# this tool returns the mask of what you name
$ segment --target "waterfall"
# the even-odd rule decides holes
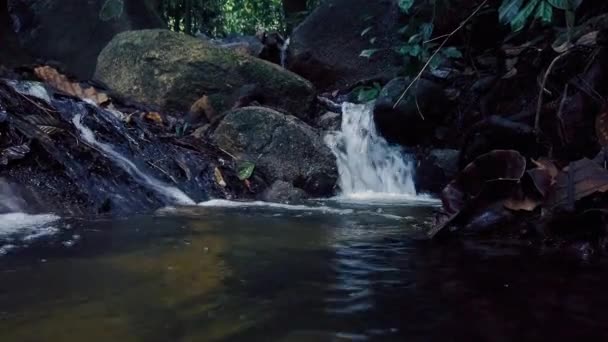
[[[348,103],[343,103],[342,108],[343,113],[341,131],[328,134],[325,139],[336,157],[339,174],[339,185],[344,197],[355,198],[378,197],[376,198],[411,197],[417,196],[413,180],[414,162],[399,147],[390,145],[386,140],[377,133],[373,118],[373,103],[360,105]]]
[[[280,57],[280,62],[282,67],[285,68],[287,67],[287,62],[288,52],[290,44],[290,37],[288,37],[281,46],[280,49],[281,54]]]
[[[78,130],[82,138],[88,143],[98,148],[105,153],[107,157],[132,176],[137,180],[156,192],[162,195],[176,204],[185,205],[195,205],[194,201],[179,189],[164,184],[160,181],[144,173],[131,161],[113,149],[111,145],[98,141],[92,131],[82,123],[82,115],[78,114],[73,117],[72,121],[74,125]]]

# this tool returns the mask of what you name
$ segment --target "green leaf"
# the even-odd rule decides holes
[[[550,4],[554,7],[559,9],[569,11],[573,11],[577,9],[581,4],[583,0],[547,0],[549,4]]]
[[[249,179],[252,175],[255,169],[255,165],[253,162],[247,161],[240,161],[237,166],[237,174],[238,178],[242,181]]]
[[[414,4],[414,0],[398,0],[398,4],[402,11],[403,11],[407,14],[409,14],[409,10],[411,9]]]
[[[362,31],[361,36],[362,37],[366,35],[368,33],[373,29],[373,26],[370,26],[368,27]]]
[[[441,53],[442,55],[448,58],[462,58],[463,56],[462,52],[455,47],[448,47],[443,49],[442,48]]]
[[[369,58],[371,58],[375,53],[379,51],[379,49],[366,49],[368,50],[364,50],[360,53],[360,57]]]
[[[103,21],[108,21],[119,18],[121,17],[124,9],[124,4],[123,0],[106,0],[101,9],[99,13],[99,18]]]
[[[535,18],[539,18],[542,22],[546,23],[550,23],[552,22],[553,14],[553,8],[548,2],[544,1],[542,1],[539,5],[535,14]]]
[[[419,33],[413,35],[409,38],[408,43],[412,44],[414,43],[418,43],[422,42],[422,35]]]
[[[430,39],[432,36],[434,28],[434,25],[431,23],[422,23],[420,27],[420,33],[422,37],[422,40],[426,41]]]
[[[375,99],[379,96],[381,90],[377,87],[369,87],[363,86],[355,89],[355,90],[357,94],[357,102],[361,103],[365,103],[371,101]]]
[[[429,66],[431,69],[432,70],[436,69],[445,61],[445,57],[440,54],[436,54],[431,60],[429,64]]]
[[[511,22],[511,27],[513,32],[517,32],[523,29],[527,23],[529,18],[536,8],[540,0],[530,0],[528,3],[518,14]]]
[[[411,47],[409,51],[409,53],[412,57],[416,57],[421,55],[422,51],[422,49],[420,45],[416,44],[415,45],[411,45]]]
[[[523,3],[523,0],[503,0],[503,2],[499,8],[498,12],[499,14],[499,21],[503,24],[507,24],[511,22],[518,14]]]

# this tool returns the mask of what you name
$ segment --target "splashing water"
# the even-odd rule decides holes
[[[388,200],[414,198],[416,194],[413,178],[414,168],[413,161],[398,147],[389,145],[387,141],[377,133],[373,118],[373,104],[360,105],[348,103],[343,103],[342,108],[343,113],[341,131],[328,134],[325,139],[336,157],[340,176],[339,183],[343,197],[354,199],[384,199]]]
[[[192,205],[197,204],[189,197],[177,188],[166,185],[160,181],[152,177],[147,175],[143,172],[131,161],[116,151],[108,144],[100,142],[96,139],[94,133],[82,123],[82,115],[78,114],[73,117],[72,122],[78,130],[82,138],[88,143],[95,146],[105,153],[110,159],[136,179],[146,185],[153,190],[162,195],[176,204],[185,205]]]
[[[280,62],[282,67],[285,68],[286,68],[287,63],[288,51],[290,44],[290,37],[288,37],[280,48],[281,55],[280,56]]]

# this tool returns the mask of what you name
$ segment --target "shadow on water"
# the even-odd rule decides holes
[[[440,244],[413,240],[414,233],[426,224],[416,217],[428,217],[428,209],[414,207],[327,213],[258,208],[197,208],[162,217],[143,217],[117,221],[71,222],[72,228],[68,234],[0,259],[0,339],[4,341],[251,341],[340,341],[344,340],[415,341],[508,341],[569,340],[608,337],[605,321],[608,299],[604,291],[607,277],[605,260],[597,260],[585,263],[552,255],[516,243],[467,240]],[[76,231],[81,237],[70,248],[61,244],[71,240]]]

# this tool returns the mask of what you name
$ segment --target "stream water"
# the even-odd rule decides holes
[[[416,196],[412,180],[413,166],[399,149],[394,149],[375,134],[368,107],[345,105],[342,131],[327,138],[337,156],[343,192],[337,199],[310,201],[292,205],[257,202],[243,203],[215,200],[193,205],[182,192],[148,176],[109,145],[97,141],[77,116],[73,122],[86,142],[95,146],[133,177],[176,204],[151,215],[109,219],[62,218],[52,214],[27,214],[5,185],[0,204],[13,210],[0,216],[0,341],[368,341],[518,341],[600,339],[608,338],[606,284],[608,280],[608,263],[601,259],[587,262],[549,255],[543,251],[511,242],[463,240],[431,243],[422,239],[438,202],[426,196]]]

